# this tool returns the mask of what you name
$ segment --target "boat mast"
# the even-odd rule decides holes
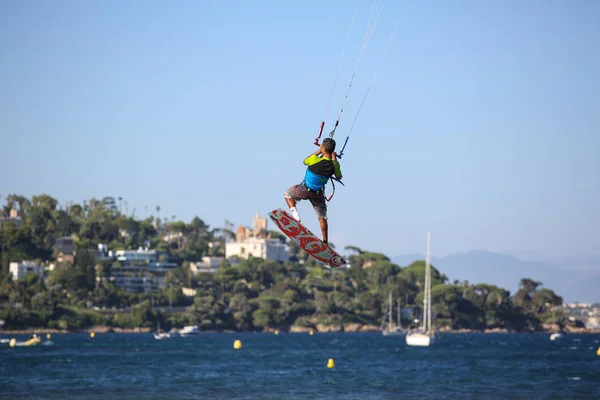
[[[388,331],[392,332],[392,296],[391,292],[389,292],[388,311]]]
[[[426,321],[426,331],[429,335],[431,332],[431,283],[430,260],[430,231],[427,234],[427,242],[426,265],[426,290],[427,306],[426,310],[427,314]]]
[[[400,330],[401,326],[401,305],[400,300],[398,297],[397,304],[398,302],[397,309],[397,325]]]
[[[426,332],[427,328],[427,285],[428,281],[427,274],[427,264],[426,262],[425,274],[424,278],[423,299],[423,312],[422,323],[422,327]]]

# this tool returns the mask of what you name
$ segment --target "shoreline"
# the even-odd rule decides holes
[[[42,335],[88,333],[101,333],[124,334],[147,333],[156,333],[152,328],[115,328],[103,326],[99,326],[84,329],[66,330],[62,330],[46,328],[33,328],[14,330],[4,330],[0,331],[0,336],[28,334],[36,333]],[[371,326],[365,326],[360,329],[356,329],[346,330],[334,325],[333,329],[313,329],[305,327],[271,328],[267,328],[261,331],[257,330],[253,331],[217,330],[203,330],[202,333],[303,333],[308,333],[312,331],[315,333],[351,333],[382,332],[379,328],[375,329]],[[476,330],[464,329],[456,330],[440,329],[435,333],[448,333],[452,334],[473,333],[494,334],[492,333],[515,334],[551,334],[557,332],[553,330],[529,331],[520,332],[497,329]],[[566,329],[560,333],[567,334],[600,334],[600,329],[573,328],[575,329]]]

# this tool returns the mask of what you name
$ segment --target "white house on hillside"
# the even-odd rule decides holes
[[[20,262],[11,262],[9,266],[10,273],[15,281],[23,278],[26,274],[31,273],[35,273],[38,277],[43,278],[44,276],[44,266],[42,265],[38,266],[34,261],[24,261]]]
[[[223,257],[210,257],[207,256],[203,257],[201,262],[190,262],[190,269],[192,273],[197,274],[203,272],[214,273],[217,269],[223,262]]]
[[[247,259],[250,257],[254,257],[284,262],[289,260],[289,252],[287,246],[278,239],[263,239],[251,237],[242,242],[226,243],[226,258],[234,257],[236,256],[243,259]]]
[[[241,226],[237,229],[235,242],[230,242],[226,243],[226,259],[233,260],[237,258],[242,259],[247,259],[252,256],[253,257],[285,262],[289,260],[289,252],[287,246],[278,239],[271,239],[267,231],[267,217],[261,218],[257,213],[253,219],[253,229]]]

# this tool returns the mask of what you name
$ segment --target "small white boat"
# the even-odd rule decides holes
[[[153,334],[154,338],[158,340],[171,338],[171,333],[167,332],[160,332],[160,324],[158,321],[157,326],[157,331]]]
[[[407,345],[412,346],[429,346],[434,343],[436,338],[432,327],[431,304],[431,277],[430,254],[430,234],[428,231],[427,236],[427,244],[426,263],[423,306],[423,323],[421,327],[406,334],[405,340]]]
[[[560,331],[560,326],[559,328],[559,332],[555,332],[550,335],[550,340],[552,341],[563,338],[562,337],[562,333]],[[556,307],[553,307],[552,310],[552,323],[553,329],[556,325],[556,317],[555,310],[556,312]],[[548,305],[548,303],[545,304]]]
[[[398,327],[395,327],[390,330],[386,330],[382,331],[383,336],[403,336],[405,335],[405,331]]]
[[[165,339],[167,339],[171,337],[171,334],[167,332],[163,332],[161,333],[154,333],[154,338],[158,340]]]
[[[423,332],[414,332],[406,335],[406,341],[407,345],[412,346],[423,346],[425,347],[435,343],[435,334]]]
[[[0,344],[10,343],[10,339],[8,338],[4,338],[2,333],[2,329],[4,325],[5,321],[4,320],[0,320]]]
[[[184,328],[179,331],[179,334],[182,336],[193,335],[199,334],[201,333],[196,325],[192,326],[184,326]]]
[[[388,320],[387,326],[385,326],[385,320],[381,328],[383,336],[402,336],[406,334],[403,328],[402,330],[400,317],[401,311],[400,302],[398,299],[397,321],[395,325],[392,319],[392,295],[390,291],[389,296],[388,304],[387,308]]]

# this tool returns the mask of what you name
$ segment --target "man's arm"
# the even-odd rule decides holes
[[[334,174],[337,179],[340,180],[342,179],[342,174],[340,164],[337,160],[333,160],[333,162],[335,170]]]
[[[319,157],[320,154],[321,156],[322,151],[320,147],[319,149],[304,159],[303,163],[306,165],[311,165],[321,160]]]
[[[342,178],[342,175],[340,163],[337,160],[337,155],[334,151],[332,155],[332,159],[334,166],[335,173],[334,171],[335,177],[339,180],[343,179]]]

